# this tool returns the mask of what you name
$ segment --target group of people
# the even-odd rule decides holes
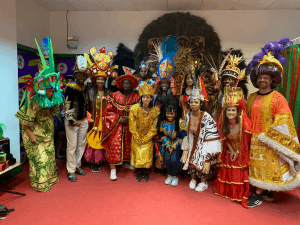
[[[291,43],[286,39],[269,43],[253,59],[249,64],[246,71],[241,71],[238,66],[241,58],[229,53],[224,60],[226,67],[220,68],[218,76],[220,80],[217,87],[221,94],[221,112],[214,111],[217,105],[212,105],[201,77],[201,63],[195,60],[189,64],[181,82],[178,96],[173,76],[176,65],[169,54],[157,57],[157,71],[156,76],[149,75],[149,62],[142,62],[137,75],[132,68],[123,67],[124,74],[119,76],[111,63],[113,56],[112,52],[99,51],[92,47],[89,55],[85,54],[77,58],[74,74],[75,82],[67,85],[64,92],[64,105],[59,76],[54,70],[51,39],[48,65],[37,43],[44,70],[31,82],[35,95],[25,102],[16,115],[20,119],[25,148],[29,158],[31,186],[38,191],[49,191],[52,184],[59,182],[55,170],[55,152],[53,138],[53,117],[61,107],[65,120],[65,127],[67,139],[67,163],[68,179],[73,182],[77,180],[76,174],[86,175],[80,164],[83,156],[90,163],[93,171],[98,172],[98,165],[105,161],[110,165],[110,180],[117,180],[116,166],[121,165],[130,169],[137,169],[136,181],[150,181],[149,172],[152,165],[161,170],[167,169],[166,185],[178,186],[179,182],[178,175],[181,169],[187,171],[191,178],[189,187],[200,193],[208,188],[207,179],[212,173],[212,168],[217,167],[217,177],[214,184],[214,194],[239,202],[246,208],[252,208],[262,204],[262,200],[273,201],[273,191],[291,190],[300,186],[300,147],[291,112],[285,98],[274,89],[281,83],[285,59],[280,53]],[[254,87],[258,88],[258,92],[251,94],[247,100],[243,89],[238,86],[239,81],[245,77],[245,73],[249,75]],[[255,193],[249,198],[249,183],[257,188]],[[115,85],[119,89],[113,93],[114,88],[107,86],[107,79],[112,79],[111,85]],[[91,81],[90,85],[85,84],[88,77]]]

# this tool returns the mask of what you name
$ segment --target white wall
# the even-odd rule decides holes
[[[1,98],[0,123],[4,123],[7,128],[4,132],[4,137],[9,137],[11,141],[10,144],[11,152],[18,162],[20,160],[19,129],[19,121],[14,115],[18,110],[19,105],[18,96],[18,79],[17,56],[17,39],[16,16],[16,0],[2,0],[0,10],[0,55],[0,94]]]
[[[115,51],[119,42],[122,42],[133,51],[139,36],[142,32],[145,26],[158,17],[171,11],[126,11],[120,12],[112,11],[108,12],[86,11],[69,11],[68,15],[69,27],[69,36],[79,36],[79,48],[76,50],[67,49],[66,39],[67,35],[66,12],[62,11],[50,11],[50,32],[55,53],[65,54],[70,53],[88,53],[90,47],[94,46],[98,49],[105,46]],[[293,39],[300,36],[300,14],[298,10],[278,10],[274,11],[268,10],[255,10],[251,11],[237,10],[202,10],[200,11],[189,11],[193,14],[197,16],[205,17],[208,23],[212,25],[220,36],[222,47],[225,50],[232,47],[242,49],[247,62],[251,60],[252,56],[258,52],[267,42],[280,39],[286,37]],[[250,93],[257,90],[250,84],[249,84]]]
[[[36,48],[36,45],[34,39],[35,37],[40,44],[42,39],[50,34],[50,12],[42,6],[32,0],[16,0],[17,22],[17,43],[24,45],[29,47]]]
[[[69,36],[78,36],[80,47],[76,50],[71,50],[67,48],[66,41],[67,34],[66,15],[66,11],[50,11],[50,33],[55,48],[54,52],[63,54],[70,53],[79,53],[88,52],[89,48],[94,45],[97,47],[104,46],[110,46],[113,51],[118,43],[122,42],[133,50],[139,36],[142,32],[145,26],[153,20],[170,11],[126,11],[122,12],[108,11],[101,12],[91,11],[69,11],[68,19],[69,21]],[[296,38],[300,33],[300,23],[298,23],[300,16],[299,11],[295,10],[277,10],[273,11],[269,10],[254,10],[250,11],[240,10],[203,10],[199,11],[190,11],[192,14],[206,18],[207,22],[213,26],[220,37],[222,44],[224,50],[231,47],[240,48],[247,54],[246,57],[250,58],[267,42],[285,37]]]

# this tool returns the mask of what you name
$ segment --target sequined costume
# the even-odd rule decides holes
[[[130,108],[140,99],[140,96],[134,92],[132,92],[126,97],[122,90],[113,93],[107,97],[108,104],[103,119],[103,140],[102,145],[106,150],[106,160],[109,164],[116,165],[122,164],[123,160],[130,160],[131,146],[131,138],[132,136],[129,130],[129,124],[123,125],[119,123],[122,116],[128,116]]]
[[[181,165],[180,159],[181,159],[182,154],[181,147],[182,139],[186,136],[187,124],[183,119],[179,119],[179,123],[180,133],[176,132],[175,127],[175,120],[171,122],[166,121],[162,121],[158,131],[159,141],[157,142],[159,149],[160,156],[162,167],[163,167],[164,163],[167,167],[167,169],[168,175],[173,176],[178,176],[179,169]],[[167,147],[171,147],[174,149],[172,153],[168,151]]]
[[[159,113],[160,109],[156,107],[152,107],[148,109],[142,108],[140,102],[131,107],[129,115],[129,129],[132,135],[131,148],[131,165],[137,168],[149,168],[152,166],[153,156],[153,144],[152,139],[157,133],[156,126]]]
[[[263,189],[278,191],[292,190],[300,186],[299,171],[300,156],[299,143],[292,116],[290,109],[286,100],[278,91],[273,91],[265,95],[260,95],[257,93],[250,94],[247,104],[249,118],[252,120],[253,133],[250,148],[250,161],[249,178],[250,184]]]
[[[87,146],[85,151],[84,156],[87,162],[95,163],[98,164],[104,161],[105,159],[103,146],[101,145],[102,139],[102,129],[103,131],[102,119],[107,105],[106,96],[108,95],[108,91],[106,90],[101,91],[103,92],[98,92],[97,87],[92,87],[88,92],[88,110],[91,114],[93,120],[94,120],[92,129],[88,132],[87,137]]]
[[[248,208],[249,184],[248,174],[249,162],[249,152],[252,129],[252,125],[250,120],[247,116],[245,110],[245,106],[243,98],[234,98],[235,92],[243,93],[240,87],[237,91],[231,91],[229,87],[225,87],[225,103],[218,122],[217,124],[222,144],[222,151],[218,157],[218,176],[215,182],[215,194],[241,203],[244,208]],[[225,136],[222,132],[223,120],[228,119],[224,112],[228,106],[236,106],[240,109],[239,120],[240,122],[234,128],[230,128],[230,133]],[[231,153],[228,146],[229,143],[238,155],[234,162],[230,160]],[[227,98],[227,89],[229,89],[229,94]]]

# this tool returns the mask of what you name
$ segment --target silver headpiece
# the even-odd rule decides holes
[[[139,69],[143,68],[147,68],[148,70],[148,65],[149,63],[148,62],[143,60],[140,65],[139,68]]]
[[[203,94],[202,95],[202,90],[199,84],[199,78],[196,78],[196,82],[194,79],[194,84],[192,92],[190,96],[189,95],[189,100],[194,99],[192,100],[200,99],[198,100],[203,101],[205,100]]]

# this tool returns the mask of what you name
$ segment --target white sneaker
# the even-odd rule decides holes
[[[195,190],[195,191],[200,192],[201,192],[207,189],[208,187],[208,186],[207,182],[203,182],[199,183]]]
[[[194,179],[192,179],[189,184],[190,189],[195,189],[196,187],[197,181]]]
[[[110,176],[110,178],[113,182],[113,180],[117,180],[116,171],[116,169],[111,169]]]

